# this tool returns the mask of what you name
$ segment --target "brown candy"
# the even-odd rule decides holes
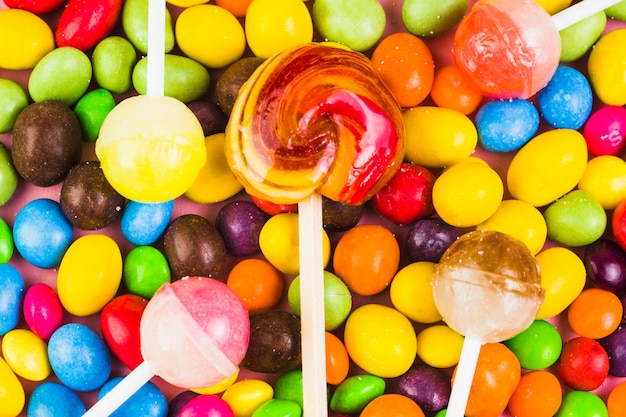
[[[341,232],[349,230],[359,222],[363,213],[363,205],[354,205],[335,201],[325,197],[323,197],[322,212],[324,229],[329,232]]]
[[[257,69],[260,64],[264,62],[264,59],[256,57],[247,57],[239,60],[230,65],[222,74],[219,78],[216,84],[216,96],[218,104],[224,113],[229,116],[232,110],[236,98],[242,85],[246,82],[252,73]]]
[[[14,164],[18,174],[28,182],[38,186],[45,187],[59,183],[66,177],[72,167],[80,162],[82,154],[82,136],[79,122],[72,110],[66,105],[59,101],[50,100],[31,104],[24,109],[18,116],[14,125],[11,151]]]

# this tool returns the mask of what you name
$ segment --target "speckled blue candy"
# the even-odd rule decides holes
[[[549,84],[537,94],[538,103],[541,115],[549,125],[555,128],[559,128],[578,129],[584,125],[591,113],[593,101],[593,95],[591,87],[586,77],[579,71],[573,68],[566,66],[559,66]]]
[[[67,417],[80,417],[85,413],[86,409],[82,401],[77,394],[64,385],[54,382],[46,382],[36,387],[31,396],[29,401],[27,413],[29,417],[56,417],[60,416]]]
[[[46,269],[58,266],[65,252],[73,240],[73,230],[71,224],[64,215],[58,202],[45,198],[40,198],[27,203],[16,215],[13,228],[13,240],[18,251],[26,261],[35,266]]]
[[[149,245],[155,242],[164,232],[170,220],[174,206],[174,200],[170,200],[162,203],[144,203],[133,201],[129,201],[122,214],[121,221],[121,230],[124,237],[131,243],[137,246]]]
[[[530,140],[538,130],[540,118],[539,113],[533,104],[527,100],[519,99],[512,99],[508,100],[496,100],[488,102],[480,108],[475,117],[475,123],[479,137],[480,144],[486,149],[493,152],[507,152],[514,151],[520,148]]]
[[[156,385],[149,381],[140,388],[113,413],[112,412],[111,417],[135,417],[139,416],[146,417],[165,417],[168,413],[168,403],[166,398]],[[98,399],[101,399],[119,383],[122,381],[123,377],[117,377],[112,379],[102,386],[98,394]]]
[[[109,378],[111,371],[111,359],[107,348],[103,340],[88,326],[78,323],[70,323],[62,326],[53,333],[48,344],[48,357],[53,371],[62,383],[73,390],[84,392],[100,388]]]
[[[19,322],[21,307],[23,301],[25,285],[24,281],[19,271],[9,264],[0,264],[0,336],[2,336],[16,327]]]

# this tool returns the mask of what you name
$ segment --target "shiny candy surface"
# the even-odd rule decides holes
[[[0,417],[14,417],[19,415],[25,404],[25,391],[18,378],[3,358],[0,358]]]
[[[130,292],[145,298],[151,298],[161,285],[171,280],[171,275],[168,263],[162,252],[152,246],[137,246],[129,252],[123,262],[123,279],[124,283]]]
[[[412,320],[421,323],[434,323],[441,320],[441,316],[434,303],[431,286],[434,263],[426,261],[422,261],[409,264],[398,271],[391,282],[390,291],[390,295],[393,306]]]
[[[124,294],[115,298],[107,304],[100,314],[100,325],[103,338],[114,355],[126,366],[132,370],[144,361],[140,349],[140,323],[142,315],[147,305],[148,301],[140,296],[129,294]]]
[[[55,382],[45,382],[34,389],[28,403],[28,409],[27,407],[28,416],[37,417],[61,416],[74,417],[81,417],[86,411],[85,406],[79,396],[73,391],[62,384]]]
[[[536,133],[540,123],[539,114],[536,108],[530,101],[522,99],[514,99],[510,100],[497,100],[489,101],[481,107],[476,114],[475,121],[481,145],[488,150],[496,152],[506,152],[515,151],[528,142]]]
[[[47,340],[57,328],[62,325],[64,317],[64,312],[56,291],[49,286],[43,283],[36,283],[28,288],[24,297],[23,307],[23,311],[25,322],[34,333],[43,339]]]
[[[258,379],[246,379],[234,383],[222,394],[222,399],[228,403],[233,412],[236,417],[250,417],[256,409],[266,402],[273,398],[273,387],[265,381]]]
[[[618,29],[602,37],[596,44],[589,56],[588,65],[589,76],[590,82],[595,92],[603,103],[610,105],[623,106],[626,102],[626,82],[623,77],[626,72],[626,62],[624,59],[626,55],[626,51],[620,47],[626,40],[626,29]]]
[[[12,257],[14,252],[14,243],[11,229],[8,225],[4,219],[0,218],[0,264],[8,263]]]
[[[355,204],[362,203],[377,191],[396,171],[402,160],[404,148],[404,127],[399,107],[369,61],[360,54],[314,43],[289,49],[265,61],[241,89],[227,128],[226,154],[232,169],[250,194],[278,203],[293,203],[302,200],[317,190],[323,195],[334,200]],[[279,101],[273,99],[277,90],[281,92]],[[272,132],[272,135],[257,135],[259,131]]]
[[[5,334],[2,340],[2,352],[3,356],[9,365],[17,375],[27,380],[34,381],[42,381],[48,377],[51,371],[50,365],[48,360],[47,347],[46,342],[31,331],[24,329],[15,329]]]
[[[510,413],[519,417],[552,417],[558,410],[562,401],[562,390],[559,379],[553,374],[547,371],[540,370],[523,374],[518,385],[511,396],[507,408]]]
[[[120,226],[123,235],[129,242],[137,246],[153,244],[164,232],[170,220],[174,206],[174,199],[157,203],[144,203],[133,201],[128,202],[122,213]]]
[[[592,110],[593,98],[592,90],[589,82],[581,72],[570,67],[564,66],[559,66],[547,86],[537,94],[538,103],[542,117],[552,126],[556,128],[561,128],[578,129],[584,125]]]
[[[55,45],[53,32],[43,19],[31,12],[25,10],[13,9],[0,10],[0,67],[13,70],[29,69],[34,67],[46,54],[54,49]]]
[[[347,414],[360,414],[369,402],[385,393],[386,383],[383,378],[373,375],[364,374],[352,376],[344,380],[337,388],[333,394],[330,401],[330,408],[335,412]]]
[[[456,365],[459,360],[464,339],[464,337],[446,325],[443,324],[431,326],[421,331],[417,335],[417,356],[425,363],[436,368],[449,368]]]
[[[234,414],[228,403],[224,401],[221,397],[214,395],[200,395],[187,403],[182,409],[179,415],[181,417],[197,417],[204,416],[227,417],[234,417]]]
[[[0,335],[3,335],[12,330],[16,327],[20,319],[20,312],[24,295],[25,283],[21,274],[14,266],[7,264],[0,264]]]
[[[113,417],[129,417],[133,416],[156,417],[166,417],[168,408],[167,400],[164,395],[154,383],[149,381],[142,386],[111,415]],[[100,399],[121,381],[123,377],[118,377],[110,380],[102,386],[98,393],[98,398]]]
[[[598,109],[590,115],[584,127],[583,133],[590,152],[595,155],[619,155],[626,145],[626,109],[620,106],[606,106]]]
[[[557,360],[561,353],[563,341],[557,329],[549,322],[542,320],[535,320],[529,327],[504,343],[517,357],[522,368],[530,370],[539,370],[547,368],[553,365]]]
[[[600,155],[589,160],[584,173],[578,184],[578,189],[585,191],[595,198],[602,207],[607,210],[611,210],[616,208],[620,202],[626,199],[626,161],[614,155]]]

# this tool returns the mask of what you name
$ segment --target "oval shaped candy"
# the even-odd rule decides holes
[[[159,203],[144,203],[130,200],[122,213],[120,225],[122,233],[129,242],[136,246],[150,245],[160,238],[169,223],[174,207],[174,199]]]
[[[530,101],[522,99],[513,99],[509,100],[495,100],[488,102],[479,109],[475,117],[475,121],[479,140],[485,149],[495,152],[510,152],[518,149],[529,141],[535,134],[539,126],[539,113],[535,107]]]
[[[147,54],[148,44],[148,8],[149,0],[126,0],[122,9],[122,23],[123,29],[127,37],[138,51],[143,54]],[[164,52],[168,53],[174,48],[174,32],[171,15],[166,7],[166,19],[164,23],[164,30],[165,34],[164,45]]]
[[[561,40],[561,49],[560,62],[570,62],[578,60],[590,50],[602,34],[606,26],[607,20],[607,14],[603,10],[584,18],[584,19],[565,28],[559,32]]]
[[[222,395],[222,399],[227,402],[237,417],[250,417],[256,409],[266,402],[272,399],[274,394],[273,387],[266,381],[259,379],[245,379],[236,382],[228,388]]]
[[[24,318],[26,323],[33,332],[46,341],[63,322],[64,314],[62,306],[54,289],[44,283],[36,283],[27,289],[24,299],[23,308]]]
[[[130,251],[124,260],[123,267],[123,279],[126,286],[130,293],[135,294],[148,299],[152,297],[157,290],[165,283],[171,281],[171,275],[169,266],[163,253],[154,247],[150,246],[137,246]]]
[[[130,369],[133,369],[143,362],[143,358],[140,348],[140,321],[147,304],[147,300],[139,296],[131,294],[124,294],[115,298],[105,306],[100,315],[100,325],[103,338],[115,356],[125,365]]]
[[[623,106],[626,102],[626,51],[623,47],[626,42],[626,27],[612,31],[601,37],[592,49],[589,55],[588,64],[589,78],[594,91],[600,100],[604,103],[610,105]]]
[[[0,68],[12,70],[21,70],[33,68],[45,55],[53,50],[55,46],[54,36],[50,27],[44,20],[35,14],[26,10],[14,9],[0,10]]]
[[[587,143],[590,152],[595,155],[617,155],[621,153],[626,145],[626,109],[620,106],[603,106],[591,114],[584,127],[583,134]]]
[[[2,357],[0,357],[0,409],[2,413],[2,416],[11,417],[18,416],[24,407],[25,403],[25,393],[24,389],[16,375]]]
[[[116,103],[112,93],[102,87],[91,91],[82,96],[75,105],[74,110],[81,126],[84,141],[91,142],[95,142],[99,135],[100,129],[104,120],[110,111],[115,107]]]
[[[302,417],[302,409],[296,401],[281,399],[271,399],[263,404],[254,411],[251,417]]]
[[[56,382],[49,381],[37,386],[32,393],[28,405],[27,415],[30,417],[48,417],[52,416],[79,417],[83,415],[86,410],[85,406],[79,396],[66,386]]]
[[[4,0],[4,4],[10,8],[15,9],[21,9],[26,10],[39,15],[51,12],[61,7],[68,0]]]
[[[4,264],[9,262],[12,257],[14,250],[14,242],[11,229],[8,225],[5,220],[0,217],[0,264]]]
[[[67,311],[77,316],[87,316],[99,312],[116,294],[122,278],[122,258],[120,250],[116,242],[107,235],[99,234],[89,234],[80,237],[71,244],[60,263],[57,279],[57,289],[60,301]]]
[[[195,398],[194,398],[185,405],[180,412],[179,416],[182,417],[209,416],[222,417],[234,417],[234,414],[227,402],[217,395],[201,395]]]
[[[100,387],[107,381],[111,372],[111,362],[108,350],[103,340],[88,326],[78,323],[69,323],[62,326],[53,333],[48,344],[48,355],[51,367],[55,374],[62,383],[71,389],[82,392],[91,391]]]
[[[18,175],[11,158],[11,153],[4,144],[1,144],[0,149],[0,206],[4,205],[13,195],[17,187],[18,179]],[[0,97],[0,108],[2,105],[2,100]],[[1,87],[0,85],[0,94],[2,94]],[[0,120],[2,117],[0,114]]]
[[[584,125],[592,110],[593,98],[592,90],[588,80],[581,72],[573,68],[567,66],[561,65],[556,70],[552,78],[544,89],[538,92],[537,97],[541,114],[548,124],[555,128],[560,128],[577,129]]]
[[[14,266],[7,264],[0,264],[0,336],[1,336],[14,329],[17,325],[19,321],[25,284],[21,274]]]
[[[135,416],[150,417],[167,417],[168,404],[165,396],[154,383],[148,381],[134,393],[115,411],[114,415],[120,417],[131,417]],[[105,383],[99,391],[97,399],[101,399],[118,384],[122,381],[123,377],[116,377]]]
[[[351,414],[357,414],[361,412],[370,401],[384,393],[386,385],[385,380],[377,376],[364,374],[365,375],[356,375],[346,378],[336,389],[331,398],[330,405],[330,409],[338,413]]]
[[[70,0],[63,10],[56,29],[55,38],[58,47],[71,46],[85,52],[93,47],[101,40],[108,35],[116,24],[122,8],[123,0]]]
[[[92,57],[93,74],[96,82],[103,88],[115,94],[120,94],[129,90],[132,83],[131,77],[133,68],[137,59],[136,51],[131,42],[125,38],[120,36],[110,36],[100,41],[93,50]]]
[[[50,374],[51,370],[47,354],[47,346],[46,342],[30,330],[22,329],[15,329],[5,334],[2,340],[2,354],[6,361],[16,374],[27,380],[34,381],[41,381],[47,378]]]
[[[29,201],[16,215],[13,228],[13,237],[16,248],[25,260],[35,266],[42,268],[52,268],[58,266],[65,252],[70,245],[74,234],[72,226],[64,215],[58,202],[45,198]]]

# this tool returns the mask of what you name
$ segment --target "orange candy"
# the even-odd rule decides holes
[[[387,417],[391,416],[396,417],[424,417],[425,415],[422,409],[416,402],[405,396],[400,394],[383,394],[370,402],[363,410],[359,416],[362,417]]]
[[[608,396],[607,403],[608,413],[609,417],[626,417],[626,381],[615,386]]]
[[[483,98],[482,93],[473,86],[467,79],[463,77],[457,66],[455,64],[439,68],[435,73],[430,95],[437,106],[455,110],[465,115],[468,115],[476,110],[481,103]]]
[[[481,348],[468,400],[465,415],[467,417],[499,417],[506,408],[507,404],[519,382],[521,377],[521,367],[516,355],[502,343],[486,343]]]
[[[343,342],[335,335],[329,332],[325,332],[326,364],[326,377],[327,383],[334,385],[339,385],[347,376],[349,372],[349,356]]]
[[[378,294],[387,288],[397,271],[400,258],[400,248],[395,236],[386,228],[380,225],[372,224],[361,224],[349,230],[341,237],[336,246],[333,259],[334,273],[344,281],[351,291],[357,294],[366,296]]]
[[[227,279],[227,286],[231,288],[241,299],[245,307],[250,311],[275,307],[281,299],[283,288],[283,279],[278,270],[265,260],[253,258],[249,258],[243,260],[235,265],[230,272]]]
[[[578,335],[594,339],[599,339],[610,335],[619,325],[622,319],[623,313],[623,307],[618,296],[611,292],[603,289],[595,288],[591,288],[582,291],[569,307],[567,314],[568,321],[571,327]]]
[[[413,107],[421,103],[429,95],[433,83],[434,71],[434,63],[432,55],[426,44],[419,38],[409,33],[394,33],[383,39],[374,50],[371,59],[374,66],[378,71],[398,102],[403,107]]]
[[[522,375],[518,385],[511,396],[508,405],[508,409],[511,415],[518,417],[551,417],[555,415],[561,404],[562,400],[562,391],[560,383],[557,377],[553,374],[547,371],[539,370]]]
[[[215,2],[218,6],[222,7],[230,12],[237,17],[245,17],[248,7],[252,0],[215,0]]]

